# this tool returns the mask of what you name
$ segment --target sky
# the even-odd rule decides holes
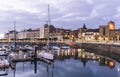
[[[79,28],[81,28],[85,23],[88,28],[98,28],[100,24],[101,25],[105,25],[111,20],[115,22],[116,26],[116,28],[120,28],[120,7],[120,0],[0,0],[0,34],[3,33],[5,33],[11,30],[13,30],[13,25],[14,19],[16,22],[16,29],[19,31],[25,29],[33,28],[31,29],[39,28],[48,22],[48,4],[49,4],[51,20],[52,25],[59,28],[71,29],[73,30]]]

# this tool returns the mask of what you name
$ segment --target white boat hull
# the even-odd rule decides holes
[[[41,51],[43,52],[38,53],[38,58],[44,58],[49,60],[53,60],[53,54],[47,52]]]

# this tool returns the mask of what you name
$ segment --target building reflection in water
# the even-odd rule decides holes
[[[100,66],[107,66],[111,68],[114,68],[115,66],[115,61],[109,58],[104,57],[99,55],[97,55],[93,53],[85,52],[84,49],[72,49],[68,50],[62,50],[53,52],[56,54],[54,55],[56,60],[62,60],[60,61],[67,59],[74,58],[72,59],[80,60],[83,64],[84,68],[88,60],[94,61],[98,61]]]
[[[59,50],[55,50],[54,51],[52,50],[48,52],[53,53],[54,53],[54,58],[56,62],[56,60],[63,61],[67,59],[72,59],[81,61],[83,63],[83,67],[85,67],[88,61],[89,60],[94,61],[92,62],[97,61],[99,62],[99,66],[106,66],[110,68],[114,68],[115,66],[115,61],[109,58],[104,57],[99,55],[97,55],[93,53],[85,52],[84,49],[63,49]],[[34,60],[34,61],[29,63],[32,65],[34,64],[34,73],[36,74],[38,70],[38,69],[42,69],[40,68],[38,68],[39,62],[45,66],[47,75],[49,75],[47,77],[51,76],[52,77],[54,76],[54,61],[51,65],[47,64],[46,64],[36,60]],[[11,63],[11,68],[14,72],[12,73],[14,73],[14,77],[15,77],[16,70],[17,72],[16,65],[18,63]],[[23,70],[24,68],[25,70],[24,66],[25,67],[23,62]]]
[[[23,64],[23,68],[21,68],[20,70],[23,69],[23,71],[22,72],[26,72],[25,70],[28,70],[28,66],[31,66],[31,65],[33,66],[34,65],[34,73],[36,74],[38,70],[38,65],[43,65],[46,68],[46,74],[47,74],[47,77],[51,76],[52,77],[53,73],[54,64],[48,64],[36,60],[29,62],[26,63],[26,62],[17,62],[16,64],[15,62],[12,62],[10,66],[13,71],[13,77],[16,77],[16,71],[18,71],[19,69],[17,68],[17,65],[18,63],[23,63],[21,64],[22,67],[22,64]],[[52,65],[52,71],[51,71],[52,73],[50,73],[50,70],[49,70],[51,67],[50,67]],[[27,63],[30,65],[27,65]],[[30,69],[32,71],[33,69]],[[27,69],[25,67],[27,67]],[[31,68],[31,67],[29,67],[29,68]],[[41,68],[39,68],[40,70]],[[40,63],[39,62],[40,62]],[[26,66],[25,65],[26,65]]]

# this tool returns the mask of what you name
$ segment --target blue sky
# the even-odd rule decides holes
[[[120,22],[120,1],[118,0],[0,0],[0,33],[4,33],[8,32],[8,29],[11,30],[13,29],[13,21],[16,20],[16,27],[18,31],[22,30],[23,29],[33,28],[33,29],[41,27],[44,23],[45,24],[48,18],[47,17],[47,11],[48,3],[50,6],[50,11],[52,24],[56,26],[57,27],[61,28],[76,29],[82,27],[84,23],[86,24],[88,28],[98,28],[100,24],[101,25],[105,25],[111,20],[115,22],[116,24],[116,28],[119,28]]]

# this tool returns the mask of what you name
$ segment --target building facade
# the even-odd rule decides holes
[[[31,30],[33,29],[24,30],[19,32],[18,33],[18,39],[21,40],[34,40],[38,38],[39,38],[39,33],[40,29],[38,28],[38,29]]]
[[[73,31],[73,30],[68,29],[56,28],[52,25],[50,25],[46,24],[39,28],[35,29],[31,29],[23,30],[18,32],[13,30],[14,31],[10,31],[4,35],[6,40],[9,41],[13,41],[14,39],[14,38],[18,40],[27,40],[31,41],[29,40],[35,41],[37,39],[41,41],[44,39],[45,39],[45,41],[49,39],[49,40],[56,41],[65,41],[69,40],[73,42],[77,41],[76,40],[80,42],[93,42],[97,41],[102,42],[117,41],[120,41],[120,29],[115,29],[115,23],[112,21],[111,21],[106,24],[108,25],[100,25],[98,29],[87,29],[86,25],[84,23],[83,27]]]
[[[108,24],[103,26],[99,26],[99,35],[100,33],[99,38],[100,43],[101,42],[106,41],[104,42],[112,41],[116,41],[120,39],[119,37],[120,35],[120,30],[119,29],[115,29],[115,23],[113,21],[109,21],[111,22],[108,22]]]
[[[99,41],[109,41],[109,31],[110,33],[109,26],[107,25],[101,25],[103,26],[99,26]]]
[[[84,37],[86,42],[94,42],[99,41],[99,29],[88,29],[87,31],[82,33],[83,37]]]
[[[87,31],[87,28],[85,24],[84,24],[82,28],[79,29],[78,34],[78,40],[82,42],[86,41],[85,40],[85,38],[83,34],[83,33]]]
[[[55,33],[56,30],[54,26],[52,25],[45,24],[45,25],[40,28],[39,34],[40,38],[49,38],[50,33]]]
[[[63,41],[63,37],[61,33],[57,32],[53,33],[50,33],[50,37],[51,41],[56,41],[60,42]]]
[[[18,33],[18,39],[23,39],[27,38],[27,30],[23,30],[19,32]]]

